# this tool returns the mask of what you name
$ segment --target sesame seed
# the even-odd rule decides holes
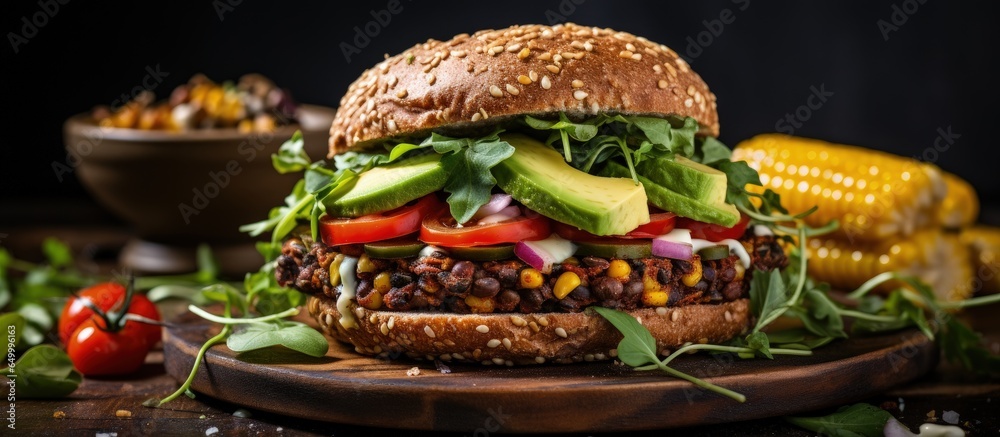
[[[383,335],[388,335],[389,331],[389,330],[386,324],[384,323],[380,325],[380,330]]]
[[[458,58],[465,58],[463,57],[467,56],[467,52],[463,50],[461,51],[452,51],[450,52],[452,56],[454,56]]]
[[[516,52],[518,52],[522,47],[521,43],[517,43],[511,45],[506,48],[506,51],[511,53]]]
[[[505,87],[508,93],[515,95],[515,96],[519,94],[519,89],[514,86],[510,84],[506,84]]]
[[[369,322],[373,324],[376,323],[377,323],[378,319],[377,315],[375,314],[371,314],[369,318]]]
[[[590,362],[595,360],[593,359],[595,358],[593,354],[585,354],[584,357],[584,361]]]
[[[585,99],[588,95],[589,94],[581,90],[577,90],[573,92],[573,97],[578,100],[582,100]]]
[[[579,41],[573,41],[569,44],[573,47],[577,49],[582,49],[584,48],[584,44]]]
[[[492,361],[494,364],[499,365],[503,365],[505,362],[506,361],[501,358],[493,358]]]
[[[668,73],[671,77],[676,78],[677,74],[676,69],[669,63],[664,63],[664,67],[667,69]]]
[[[489,116],[485,109],[481,107],[479,110],[480,115],[481,114],[483,119],[485,119],[489,118]]]
[[[490,94],[494,97],[502,97],[502,92],[499,87],[495,85],[490,85],[489,90]]]
[[[536,322],[532,321],[528,324],[534,333],[535,331],[536,333],[540,331],[540,328]]]
[[[671,321],[677,322],[676,321],[680,318],[680,313],[677,311],[675,311],[671,313],[670,317]]]
[[[357,318],[359,319],[363,319],[364,315],[364,308],[360,307],[357,307],[354,312]]]
[[[606,356],[602,353],[595,353],[594,356],[595,360],[605,360],[606,358]]]
[[[558,54],[553,55],[552,59],[554,63],[558,63],[557,64],[561,61],[562,61],[563,57],[562,55],[557,53]]]
[[[658,64],[654,64],[653,67],[654,72],[658,74],[661,74],[662,72],[662,67]]]
[[[490,331],[488,326],[484,325],[480,325],[476,327],[476,330],[481,333],[487,333]]]
[[[397,125],[395,121],[391,119],[387,122],[387,126],[390,132],[395,132],[397,129]]]
[[[689,98],[684,101],[684,106],[689,108],[692,107],[694,103],[693,99]]]
[[[534,70],[530,70],[528,76],[531,82],[534,82],[538,80],[538,76],[537,74]]]
[[[482,350],[478,348],[472,352],[472,357],[477,360],[479,360],[481,356],[482,352]]]
[[[560,70],[556,65],[546,65],[546,69],[552,73],[554,74],[558,74]]]
[[[706,344],[710,341],[707,340],[709,339],[705,337],[698,339],[698,343],[702,344]]]
[[[396,96],[401,99],[406,97],[408,94],[407,90],[406,89],[402,89],[396,93]]]
[[[659,55],[659,53],[652,49],[648,47],[644,48],[644,50],[646,53],[654,57],[658,57]]]
[[[538,55],[538,59],[546,61],[548,61],[552,59],[551,53],[546,53],[548,52]]]
[[[522,317],[518,316],[511,316],[510,319],[513,324],[517,326],[522,327],[527,325],[527,323]]]
[[[642,57],[641,53],[635,53],[630,57],[634,60],[638,61],[642,59]]]
[[[326,326],[332,326],[333,324],[333,318],[331,314],[326,314],[324,317],[324,321]]]
[[[450,354],[443,354],[439,356],[439,359],[442,361],[451,361],[452,357]]]
[[[497,339],[492,339],[487,342],[487,347],[491,348],[495,348],[499,346],[501,343],[501,341]]]
[[[613,349],[609,350],[609,356],[613,358],[614,358],[618,356],[618,352],[617,349]]]
[[[668,82],[666,80],[662,79],[660,80],[659,80],[657,84],[658,88],[663,89],[664,89],[668,86]]]
[[[435,338],[436,336],[435,332],[433,330],[430,326],[425,326],[424,329],[425,334],[429,337],[431,338]]]
[[[724,314],[724,317],[727,322],[731,322],[733,320],[733,316],[730,311],[726,310]]]
[[[693,85],[689,85],[689,86],[686,90],[687,95],[692,96],[693,96],[695,92],[695,88]]]
[[[667,309],[664,307],[657,307],[655,310],[656,313],[661,316],[665,316],[667,313]]]
[[[557,327],[554,332],[559,336],[563,338],[567,338],[568,334],[564,328],[560,327]]]
[[[695,102],[699,104],[702,104],[704,101],[701,93],[696,92],[694,96]]]
[[[388,83],[390,87],[394,87],[398,81],[398,78],[395,76],[390,76],[388,82]]]
[[[511,341],[509,338],[503,338],[502,343],[506,349],[510,350],[512,346],[512,342]]]
[[[581,80],[577,79],[576,79],[571,82],[573,88],[581,88],[585,85],[584,84]]]
[[[506,366],[511,367],[514,365],[512,361],[510,360],[506,360],[504,363]]]
[[[482,119],[482,115],[481,114],[477,112],[478,113],[474,113],[471,118],[471,121],[475,122],[480,120]]]
[[[536,358],[535,356],[535,362],[539,364],[544,364],[546,360],[545,358],[541,356],[537,356]]]
[[[542,326],[545,327],[549,326],[549,320],[544,316],[543,316],[538,319],[538,323]]]
[[[490,49],[489,52],[492,56],[496,56],[497,55],[503,51],[503,47],[499,46],[497,46]]]
[[[523,59],[527,58],[530,54],[530,50],[528,47],[524,47],[518,54],[518,58],[523,60]]]
[[[441,60],[441,57],[437,56],[431,61],[430,65],[432,68],[438,66]]]
[[[426,79],[428,84],[431,85],[433,85],[434,84],[436,80],[436,76],[433,74],[429,74]]]
[[[636,47],[631,43],[627,43],[625,47],[627,48],[625,49],[631,52],[635,52],[636,51]]]
[[[584,50],[588,51],[586,52],[591,52],[593,49],[593,44],[589,41],[584,43]]]
[[[522,84],[527,85],[532,83],[532,81],[528,76],[524,75],[520,75],[517,77],[517,81]]]
[[[633,54],[633,53],[627,50],[626,50],[619,52],[619,57],[624,58],[631,58]]]

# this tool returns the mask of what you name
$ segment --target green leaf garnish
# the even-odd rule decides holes
[[[836,413],[825,416],[817,417],[786,417],[785,420],[795,425],[822,435],[844,437],[864,436],[869,437],[882,437],[886,422],[893,418],[891,414],[884,410],[869,404],[860,403],[840,408]]]
[[[0,369],[0,374],[14,374],[13,379],[16,383],[18,398],[63,398],[76,390],[82,380],[82,375],[74,369],[73,365],[66,353],[54,346],[46,344],[35,346],[25,352],[15,364],[12,373],[10,368]]]
[[[257,324],[248,325],[244,328],[233,333],[227,340],[227,347],[236,352],[242,352],[266,348],[274,346],[281,346],[315,357],[320,357],[326,354],[328,347],[327,339],[318,331],[304,324],[296,322],[283,322],[279,323]]]

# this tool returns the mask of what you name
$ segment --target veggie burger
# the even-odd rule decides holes
[[[714,138],[720,132],[715,97],[701,78],[670,48],[624,32],[566,24],[520,26],[460,35],[448,41],[429,40],[368,69],[347,90],[332,125],[329,160],[310,163],[301,151],[285,146],[274,161],[306,172],[286,206],[271,213],[276,237],[285,240],[274,271],[279,283],[309,294],[308,309],[326,334],[351,344],[360,354],[503,365],[613,359],[621,336],[612,325],[587,307],[599,306],[628,312],[652,332],[660,349],[672,349],[688,342],[721,342],[740,334],[751,322],[748,293],[752,272],[785,267],[787,258],[774,236],[739,213],[741,171],[756,174],[748,167],[731,165],[729,149]]]

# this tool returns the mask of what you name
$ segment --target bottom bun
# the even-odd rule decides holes
[[[600,315],[590,312],[567,313],[501,314],[458,314],[422,312],[401,312],[370,310],[351,303],[349,316],[343,321],[356,320],[358,328],[345,328],[334,299],[312,296],[308,302],[308,309],[326,335],[353,345],[358,353],[394,359],[404,355],[416,359],[469,362],[501,365],[559,363],[612,359],[617,356],[617,347],[623,336]],[[686,343],[716,343],[728,340],[746,331],[751,321],[748,298],[717,304],[703,304],[669,308],[643,308],[626,312],[641,322],[652,334],[660,351],[675,349]]]

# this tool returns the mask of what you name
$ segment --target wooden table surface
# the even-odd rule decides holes
[[[153,397],[161,397],[175,390],[179,384],[164,372],[161,352],[154,352],[148,356],[146,365],[137,374],[121,378],[86,378],[77,391],[67,398],[58,400],[16,400],[16,430],[19,435],[141,435],[165,436],[176,435],[278,435],[301,436],[324,435],[443,435],[439,433],[386,430],[305,420],[253,411],[242,410],[240,406],[212,399],[202,394],[191,400],[185,396],[161,409],[142,407],[143,401]],[[986,379],[976,378],[947,363],[942,363],[933,373],[866,401],[886,408],[913,431],[931,415],[939,419],[946,410],[958,412],[962,426],[973,435],[995,435],[1000,432],[1000,378]],[[7,236],[0,243],[20,258],[37,257],[39,244],[45,236],[54,235],[68,242],[76,250],[96,254],[98,263],[113,260],[115,248],[123,244],[128,235],[119,227],[70,228],[34,225],[3,230]],[[689,428],[683,431],[689,436],[738,434],[743,435],[813,435],[775,418],[746,422]],[[1000,353],[1000,318],[996,317],[997,307],[967,311],[963,316],[972,326],[986,335],[988,344],[995,352]],[[489,435],[484,428],[454,435]],[[663,435],[663,430],[633,433],[637,435]],[[816,415],[829,413],[819,410]]]

